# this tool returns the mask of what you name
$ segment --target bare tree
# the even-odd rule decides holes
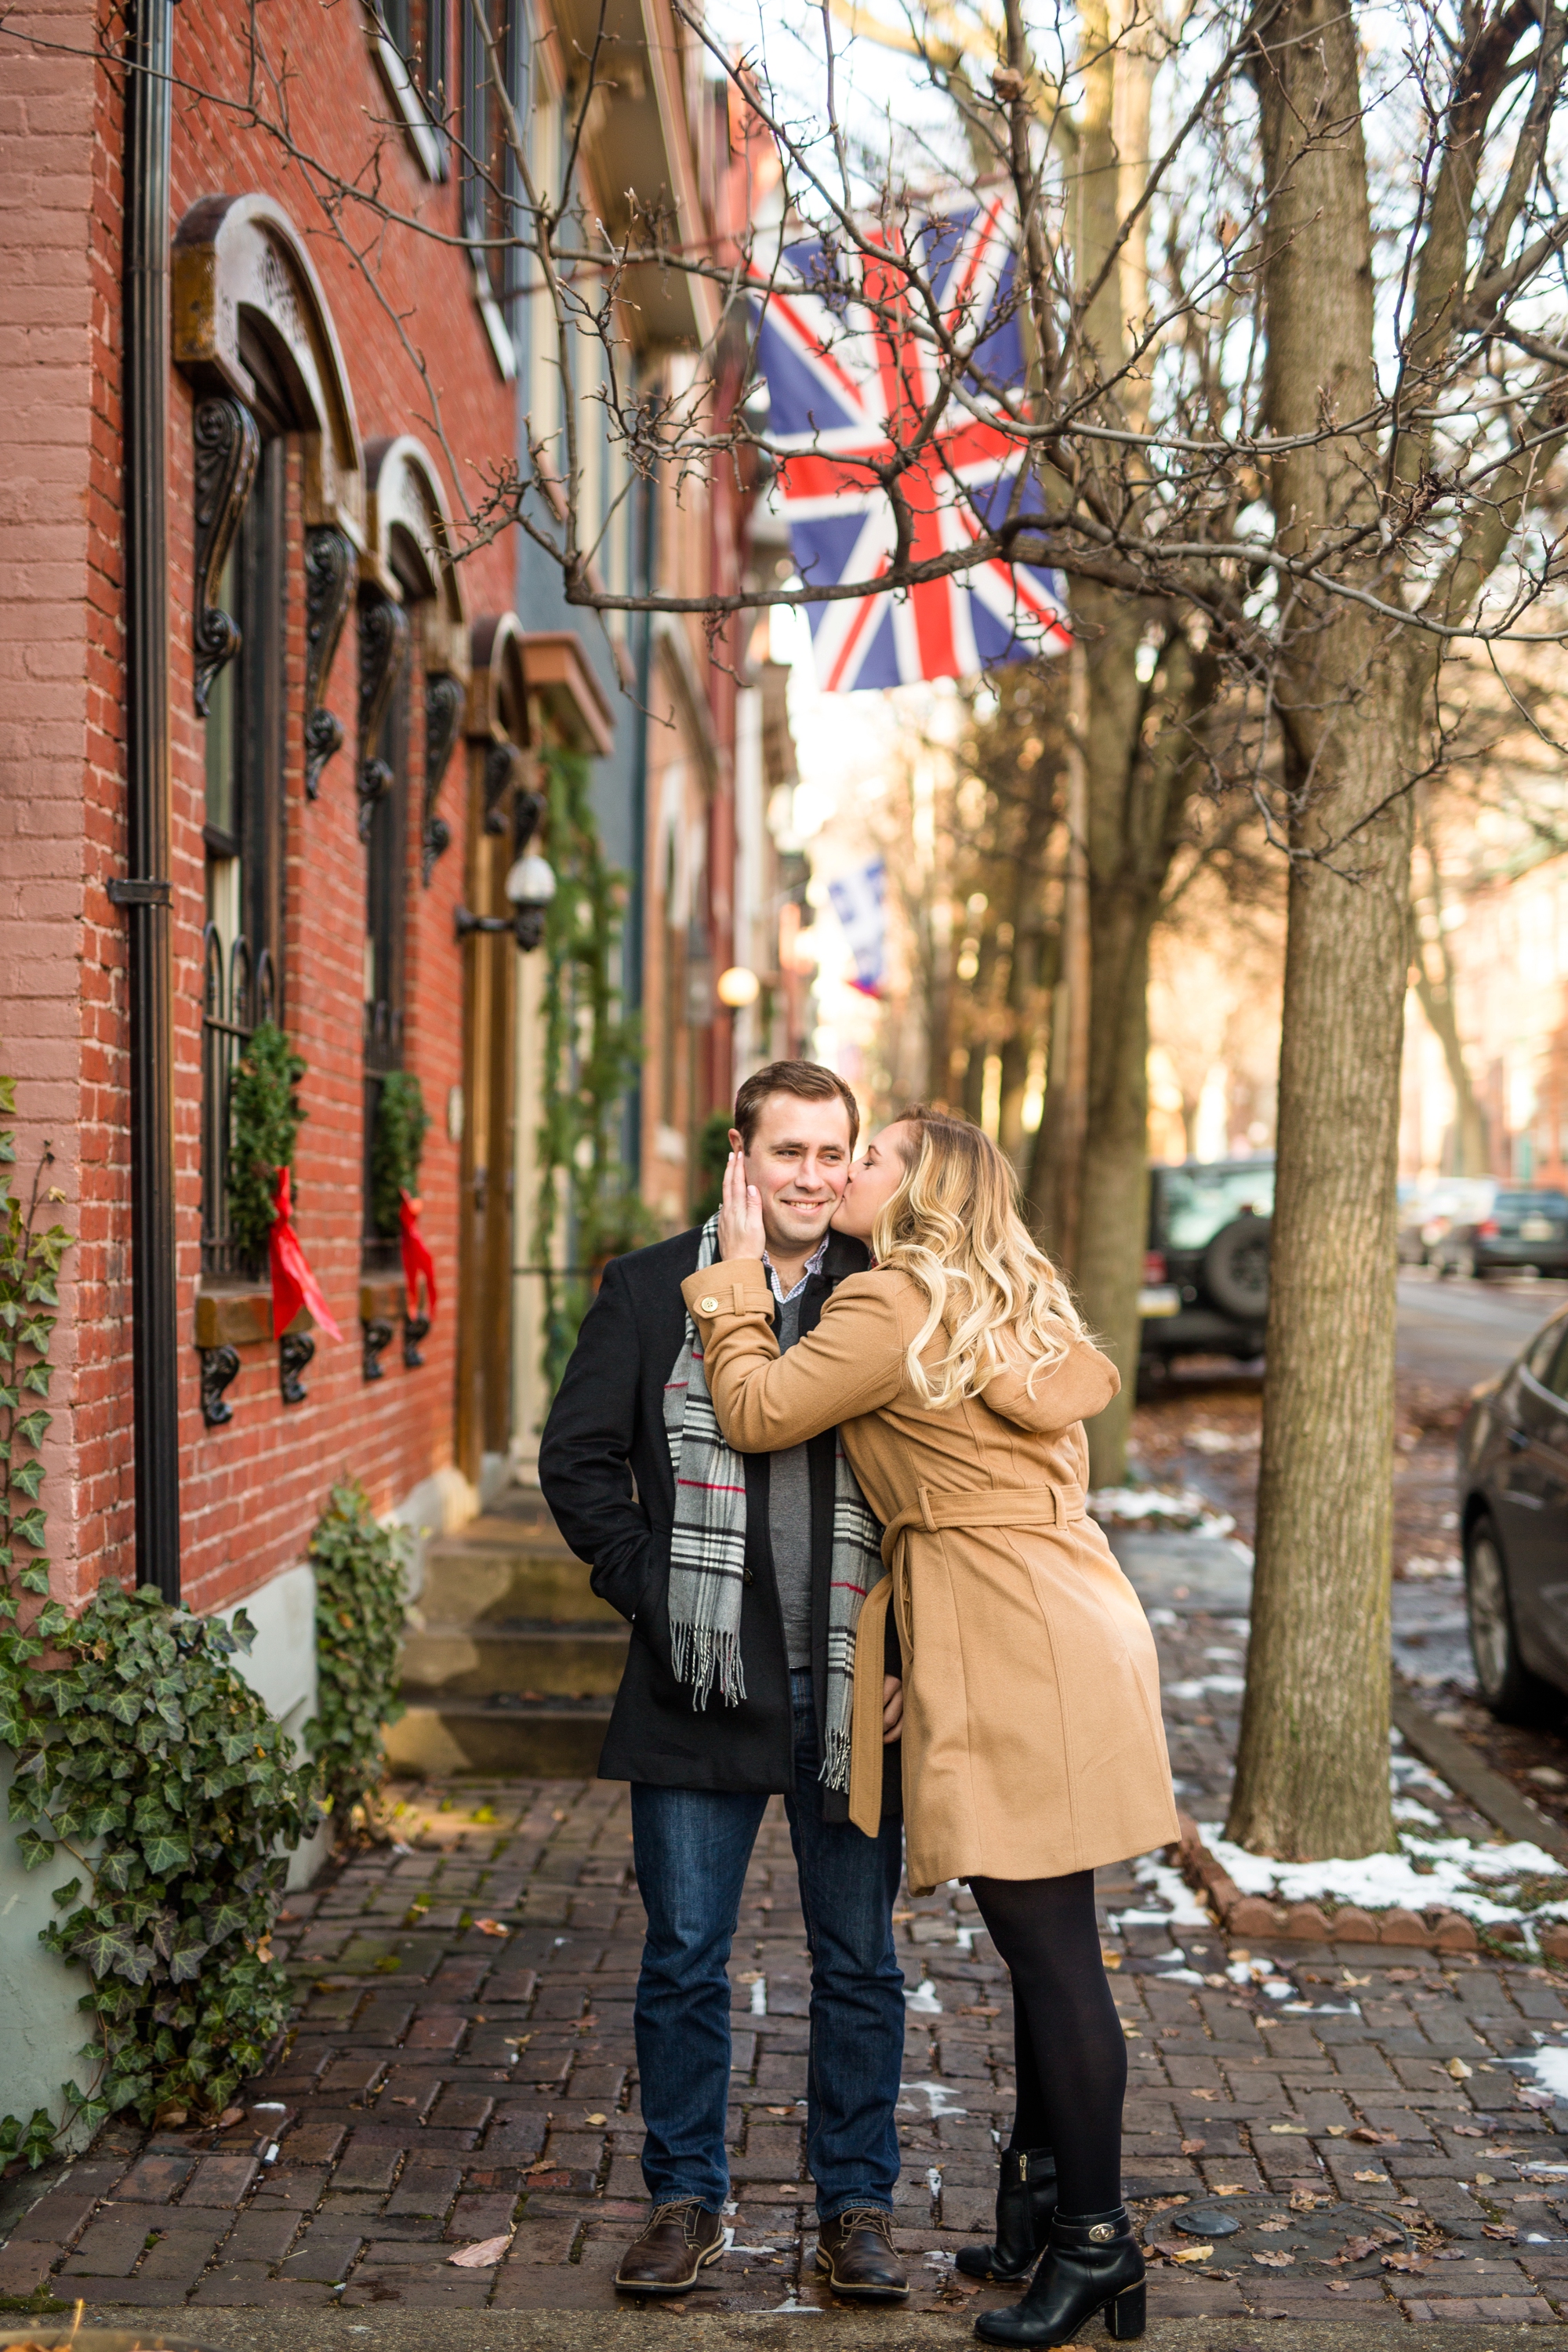
[[[465,159],[493,196],[484,245],[510,244],[548,312],[563,387],[590,345],[605,425],[632,483],[798,464],[801,447],[772,433],[746,374],[758,307],[793,289],[825,296],[850,349],[869,336],[897,392],[875,446],[816,448],[843,494],[886,500],[887,537],[861,575],[742,583],[691,596],[614,588],[600,571],[607,520],[588,507],[578,405],[528,421],[518,459],[479,488],[452,468],[467,541],[519,529],[557,564],[568,601],[595,611],[678,610],[720,625],[746,607],[894,596],[1001,564],[1054,567],[1067,576],[1085,662],[1100,672],[1081,729],[1097,969],[1079,1273],[1089,1311],[1125,1352],[1136,1307],[1143,1034],[1138,974],[1161,866],[1190,799],[1215,776],[1205,714],[1222,688],[1258,716],[1247,791],[1290,875],[1273,1270],[1253,1642],[1231,1834],[1282,1855],[1363,1853],[1387,1843],[1388,1580],[1394,1361],[1394,1185],[1415,788],[1448,756],[1439,696],[1444,658],[1458,646],[1563,643],[1557,466],[1568,415],[1567,225],[1558,203],[1565,20],[1559,0],[1409,0],[1374,22],[1320,0],[1205,0],[1167,23],[1137,0],[974,20],[952,8],[906,19],[912,67],[963,128],[951,154],[937,133],[851,118],[830,9],[823,11],[809,104],[684,0],[672,0],[692,57],[731,83],[739,135],[764,140],[781,174],[773,215],[693,245],[662,205],[586,207],[576,166],[596,100],[617,65],[602,16],[576,38],[563,152],[547,186],[487,31],[506,154]],[[237,88],[200,92],[279,140],[372,283],[385,237],[431,232],[390,208],[374,159],[347,177],[294,137],[288,63],[267,54],[266,11],[250,11],[237,37]],[[662,271],[705,279],[719,322],[707,368],[651,371],[641,347],[637,291]],[[1006,208],[1016,265],[999,282],[953,289],[931,226],[994,199]],[[977,425],[1003,454],[984,488],[965,477],[952,436]],[[1009,320],[1026,331],[1022,375],[993,362]],[[1144,642],[1156,646],[1153,703],[1133,697]],[[926,526],[939,499],[961,520],[937,537]],[[417,318],[398,326],[422,364]]]

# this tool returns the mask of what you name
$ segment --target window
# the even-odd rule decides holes
[[[511,313],[521,281],[521,252],[504,241],[518,235],[522,188],[517,163],[510,146],[488,44],[475,18],[470,0],[466,0],[462,23],[464,184],[463,218],[466,234],[475,240],[476,290],[499,368],[509,381],[517,372],[516,346],[511,331]],[[524,43],[516,0],[480,0],[507,91],[523,128],[530,119],[523,91]]]
[[[422,166],[430,180],[444,180],[447,170],[447,142],[445,127],[448,112],[449,32],[447,0],[367,0],[374,32],[372,41],[384,78]]]
[[[1156,1178],[1163,1200],[1163,1246],[1184,1251],[1204,1248],[1222,1228],[1247,1213],[1268,1218],[1272,1215],[1275,1177],[1273,1160],[1264,1160],[1254,1167],[1166,1168]]]
[[[381,0],[380,16],[386,32],[408,70],[408,75],[432,121],[439,123],[446,114],[448,63],[447,8],[445,0]]]
[[[284,703],[281,674],[285,598],[285,440],[278,433],[264,440],[255,479],[222,577],[223,609],[234,616],[241,633],[240,650],[213,678],[205,726],[205,910],[203,993],[202,1259],[205,1274],[258,1274],[261,1269],[239,1264],[228,1234],[227,1177],[232,1073],[255,1026],[277,1016],[281,930]]]

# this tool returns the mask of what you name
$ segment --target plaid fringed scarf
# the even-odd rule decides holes
[[[684,1344],[665,1388],[664,1418],[677,1489],[668,1589],[672,1662],[677,1680],[692,1685],[694,1708],[704,1708],[715,1680],[725,1705],[735,1706],[746,1696],[740,1639],[746,1528],[744,1463],[724,1440],[709,1394],[695,1327],[689,1315]],[[865,1592],[882,1572],[879,1524],[868,1510],[839,1440],[836,1438],[834,1507],[825,1720],[826,1751],[819,1779],[830,1789],[844,1790],[848,1784],[856,1626]],[[716,1260],[717,1216],[702,1229],[698,1270]]]

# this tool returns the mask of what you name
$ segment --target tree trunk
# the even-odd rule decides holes
[[[1237,1773],[1226,1834],[1248,1848],[1288,1859],[1360,1854],[1394,1846],[1388,1765],[1390,1570],[1395,1312],[1394,1209],[1404,1000],[1410,957],[1408,881],[1412,796],[1389,793],[1400,775],[1415,776],[1417,714],[1401,646],[1363,613],[1303,600],[1274,680],[1293,808],[1267,1370],[1251,1639]],[[1373,404],[1371,236],[1353,20],[1326,0],[1285,0],[1256,63],[1268,205],[1266,270],[1268,425],[1278,434],[1310,436],[1322,416],[1364,415]],[[1282,545],[1302,546],[1320,530],[1375,522],[1375,454],[1321,441],[1275,461],[1268,487]]]
[[[1455,1099],[1456,1173],[1467,1177],[1483,1176],[1489,1171],[1489,1150],[1486,1117],[1472,1083],[1467,1054],[1458,1031],[1449,961],[1445,949],[1439,948],[1444,977],[1435,982],[1426,964],[1426,943],[1417,940],[1412,980],[1425,1016],[1441,1045]]]

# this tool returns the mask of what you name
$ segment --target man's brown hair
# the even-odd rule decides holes
[[[841,1100],[847,1113],[850,1151],[854,1151],[859,1127],[858,1107],[852,1090],[838,1075],[821,1064],[798,1059],[775,1061],[754,1073],[742,1082],[735,1099],[733,1121],[746,1149],[750,1150],[764,1102],[776,1094],[786,1094],[808,1100]]]

